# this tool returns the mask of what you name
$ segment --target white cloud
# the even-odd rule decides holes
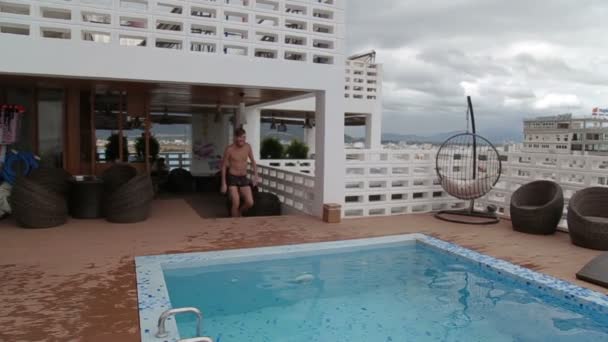
[[[417,133],[422,130],[440,132],[452,130],[462,119],[462,114],[466,107],[465,94],[472,96],[480,127],[521,131],[522,118],[571,111],[575,114],[587,114],[592,107],[607,106],[608,80],[608,45],[605,40],[608,24],[604,14],[608,12],[608,1],[592,0],[581,2],[569,0],[468,0],[446,1],[392,0],[347,0],[347,45],[349,54],[373,48],[378,52],[377,60],[384,65],[384,113],[383,128],[384,132]]]
[[[557,109],[562,108],[579,108],[581,105],[581,101],[577,95],[571,94],[560,94],[550,93],[537,100],[534,104],[534,108],[539,109],[549,109],[553,108]]]
[[[479,83],[477,83],[462,81],[461,83],[460,81],[460,85],[464,90],[464,94],[468,96],[478,97],[480,93],[480,87]]]

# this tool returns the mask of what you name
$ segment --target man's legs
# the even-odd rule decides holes
[[[241,215],[249,209],[253,207],[254,203],[252,191],[250,186],[243,186],[245,187],[240,187],[239,190],[241,196],[243,200],[243,204],[241,208],[240,209],[240,215]]]
[[[229,186],[228,193],[229,191],[229,195],[231,202],[231,216],[233,217],[237,217],[241,216],[241,213],[239,209],[240,205],[240,198],[239,191],[238,187],[234,186]]]

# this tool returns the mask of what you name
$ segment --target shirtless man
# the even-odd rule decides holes
[[[234,133],[234,143],[226,148],[223,159],[221,174],[222,179],[221,188],[222,193],[228,192],[232,202],[231,213],[231,217],[240,217],[245,212],[252,207],[254,203],[251,186],[256,186],[258,177],[257,167],[251,147],[246,141],[246,131],[242,128],[237,128]],[[250,160],[254,173],[254,177],[251,183],[247,177],[248,158]]]

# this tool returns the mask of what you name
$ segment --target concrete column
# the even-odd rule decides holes
[[[316,129],[317,128],[314,127],[310,128],[304,128],[304,142],[309,148],[308,156],[313,155],[315,154],[316,140]]]
[[[226,115],[222,116],[222,124],[223,136],[221,140],[222,140],[225,145],[224,148],[229,145],[233,143],[233,139],[234,127],[231,123],[230,120],[230,116]],[[235,119],[236,121],[236,117],[235,115]],[[223,154],[223,150],[222,148],[222,152]]]
[[[314,215],[321,217],[324,203],[331,203],[344,204],[345,182],[344,183],[345,169],[344,134],[344,114],[343,79],[337,78],[334,83],[329,77],[328,88],[324,91],[316,92],[316,111],[315,115],[316,127],[316,140],[315,145],[323,147],[316,151],[315,162],[315,196],[312,211]]]
[[[241,102],[236,112],[235,119],[235,128],[241,127],[241,125],[245,125],[247,123],[246,112],[245,103]]]
[[[382,139],[382,117],[383,111],[382,96],[383,90],[380,83],[376,90],[376,99],[374,102],[373,111],[366,121],[366,146],[371,149],[381,149],[382,147],[381,143]],[[378,79],[381,79],[383,72],[382,65],[377,65],[377,69]]]
[[[258,160],[260,159],[261,135],[261,110],[256,108],[252,109],[250,108],[246,108],[244,117],[245,117],[246,124],[244,126],[245,131],[246,129],[248,143],[251,145],[255,159]]]
[[[366,116],[366,147],[370,149],[381,149],[381,119],[382,121],[381,113],[373,113]]]

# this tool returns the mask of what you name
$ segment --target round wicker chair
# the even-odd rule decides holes
[[[151,203],[154,196],[153,185],[150,176],[146,174],[141,174],[133,177],[123,184],[119,186],[113,191],[107,194],[105,198],[104,212],[107,220],[116,223],[132,223],[144,221],[149,217]]]
[[[11,205],[12,213],[15,218],[18,225],[25,228],[46,228],[58,226],[66,223],[68,216],[68,209],[65,195],[57,192],[41,184],[39,184],[33,179],[26,177],[18,177],[13,188],[9,200]]]
[[[608,203],[608,188],[596,187],[591,187],[579,191],[574,194],[569,202],[567,218],[570,237],[573,244],[587,248],[599,250],[608,250],[608,212],[606,204]]]
[[[511,198],[510,211],[513,229],[517,231],[525,233],[546,235],[555,233],[557,227],[562,217],[564,205],[563,191],[557,183],[545,180],[540,180],[529,183],[522,186],[514,192]]]

